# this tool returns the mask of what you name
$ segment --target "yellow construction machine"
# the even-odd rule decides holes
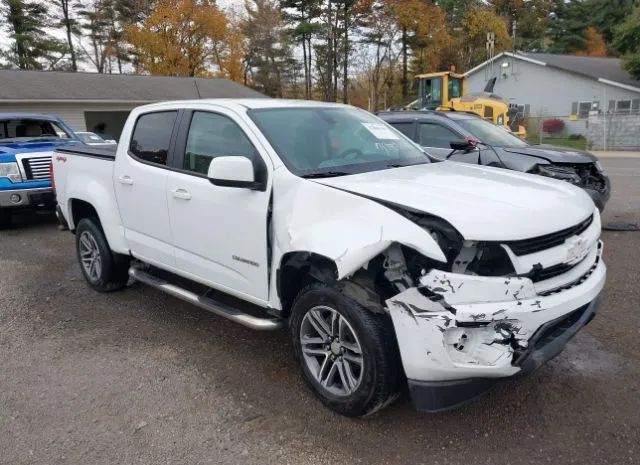
[[[466,85],[466,76],[452,71],[440,72],[416,75],[415,79],[418,89],[418,99],[409,104],[409,109],[425,109],[443,111],[458,111],[471,112],[508,129],[517,135],[524,138],[527,130],[522,125],[522,116],[518,114],[518,107],[512,107],[503,99],[492,92],[495,85],[495,78],[490,79],[483,92],[467,94]]]

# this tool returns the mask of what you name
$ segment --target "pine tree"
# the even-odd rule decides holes
[[[49,25],[49,13],[46,5],[35,1],[30,2],[22,0],[2,0],[2,12],[10,40],[13,41],[9,48],[2,51],[2,56],[12,65],[24,70],[35,69],[55,69],[59,67],[67,51],[65,44],[47,33],[46,29]]]

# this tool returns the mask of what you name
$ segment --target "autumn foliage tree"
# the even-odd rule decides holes
[[[593,26],[587,27],[585,32],[584,49],[577,52],[575,54],[581,56],[604,57],[608,55],[606,44],[600,32]]]
[[[239,26],[231,24],[226,14],[211,0],[161,0],[150,15],[140,24],[130,25],[125,32],[125,37],[130,44],[140,70],[154,75],[191,76],[222,75],[238,81],[242,80],[243,42]]]

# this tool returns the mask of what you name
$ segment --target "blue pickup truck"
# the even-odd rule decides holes
[[[10,226],[13,213],[19,210],[27,209],[48,208],[53,209],[55,205],[55,196],[52,189],[50,174],[50,166],[54,150],[60,146],[81,143],[76,135],[62,120],[55,116],[38,114],[0,114],[0,229]]]

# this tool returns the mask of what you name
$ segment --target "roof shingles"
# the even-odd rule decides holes
[[[154,102],[155,101],[209,98],[254,98],[265,97],[263,94],[227,79],[217,78],[200,78],[113,74],[83,73],[6,70],[0,70],[0,100],[31,100],[35,101],[50,100],[89,100]]]
[[[550,54],[540,53],[522,53],[523,56],[542,62],[559,69],[584,75],[596,79],[604,79],[622,84],[640,88],[640,81],[632,79],[630,75],[623,69],[622,60],[610,57],[593,57],[569,55]]]

